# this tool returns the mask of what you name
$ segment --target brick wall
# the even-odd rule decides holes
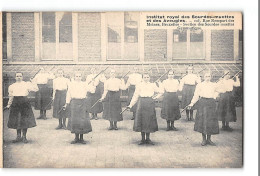
[[[230,60],[234,60],[234,31],[232,30],[212,30],[211,35],[211,59],[214,60],[225,60],[223,61]]]
[[[152,29],[150,30],[144,30],[144,60],[147,61],[167,61],[167,30],[165,29]]]
[[[12,13],[11,23],[12,27],[12,61],[23,61],[21,62],[34,61],[35,59],[35,39],[34,34],[35,36],[34,27],[34,13]]]
[[[97,61],[101,60],[101,17],[100,13],[78,13],[78,37],[79,35],[78,42],[78,51],[79,61]]]

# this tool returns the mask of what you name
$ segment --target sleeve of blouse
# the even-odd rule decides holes
[[[201,83],[201,79],[200,76],[197,76],[196,82],[198,83],[196,84]]]
[[[101,99],[104,99],[106,97],[108,90],[108,80],[104,82],[104,91],[102,96]]]
[[[157,96],[156,95],[155,99],[159,98],[164,94],[165,90],[165,79],[163,82],[159,84],[160,89],[161,89]],[[157,87],[157,86],[156,85],[156,87]]]
[[[159,83],[159,88],[155,83],[153,84],[154,90],[155,92],[160,93],[164,93],[164,88],[162,83]]]
[[[233,86],[235,87],[239,87],[240,85],[240,80],[239,79],[235,81],[233,81]]]
[[[27,83],[29,92],[30,91],[34,91],[35,92],[39,90],[39,89],[36,83],[28,82]]]
[[[66,103],[69,104],[71,100],[71,86],[69,84],[68,89],[66,96]]]
[[[10,85],[8,89],[9,96],[9,100],[8,101],[7,107],[10,107],[13,101],[13,92],[12,85]]]
[[[195,89],[195,91],[193,97],[191,101],[192,106],[193,105],[199,100],[200,92],[200,84],[198,84]]]
[[[180,81],[179,87],[178,90],[181,91],[182,91],[184,84],[185,77],[183,77]]]
[[[140,92],[141,85],[139,85],[141,84],[137,85],[133,96],[131,101],[129,105],[130,109],[134,104],[135,106],[135,104],[138,100]]]
[[[124,83],[126,82],[122,79],[121,81],[120,79],[120,88],[121,90],[125,90],[129,87]]]

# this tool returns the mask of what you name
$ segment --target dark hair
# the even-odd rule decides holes
[[[21,73],[23,77],[23,73],[21,72],[17,72],[16,71],[15,76],[19,73]]]
[[[143,79],[144,75],[149,75],[150,78],[150,74],[147,72],[143,72],[142,77]]]

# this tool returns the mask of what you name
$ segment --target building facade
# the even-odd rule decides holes
[[[220,76],[224,69],[232,70],[234,73],[242,69],[242,30],[182,30],[162,28],[158,29],[144,29],[140,24],[140,18],[141,12],[32,12],[2,12],[2,24],[3,44],[2,52],[3,64],[4,96],[6,96],[6,88],[13,80],[13,75],[15,71],[22,71],[27,79],[34,75],[38,70],[40,66],[50,67],[54,66],[63,68],[70,76],[73,71],[78,69],[84,71],[85,75],[89,73],[89,68],[95,65],[102,69],[106,65],[110,65],[118,70],[119,75],[123,75],[126,69],[131,69],[131,65],[139,66],[143,70],[152,68],[152,72],[156,78],[168,69],[174,69],[178,77],[185,72],[188,64],[194,64],[195,70],[199,70],[206,67],[214,71],[216,78]]]

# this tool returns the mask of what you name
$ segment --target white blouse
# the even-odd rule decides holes
[[[132,73],[134,74],[130,74],[127,82],[127,87],[129,87],[131,85],[136,85],[140,83],[141,83],[142,79],[142,75],[138,73]]]
[[[8,91],[9,95],[9,99],[8,103],[9,107],[12,103],[14,95],[15,96],[28,96],[30,91],[37,91],[39,90],[37,84],[34,84],[30,82],[20,81],[22,82],[16,82],[9,86]]]
[[[104,87],[104,92],[102,96],[102,100],[103,99],[105,98],[108,91],[119,91],[120,89],[122,90],[126,90],[127,88],[124,82],[124,80],[121,80],[117,78],[109,78],[106,82],[105,80]]]
[[[169,92],[177,92],[179,88],[179,81],[176,79],[167,79],[162,82],[162,87],[164,91]]]
[[[44,73],[39,73],[34,77],[33,81],[34,81],[38,84],[47,84],[48,80],[50,79],[54,79],[55,78],[54,74]]]
[[[194,105],[199,99],[200,98],[211,98],[216,99],[217,95],[218,97],[218,93],[217,89],[218,87],[217,83],[209,82],[205,82],[205,81],[203,82],[198,84],[196,87],[193,98],[192,97],[191,104]]]
[[[67,93],[66,98],[66,103],[70,103],[71,99],[75,98],[76,99],[82,99],[86,98],[87,92],[95,93],[95,91],[96,87],[92,85],[86,84],[86,82],[81,82],[83,81],[77,82],[78,81],[74,81],[69,84]]]
[[[188,74],[182,78],[180,82],[180,86],[179,90],[181,91],[183,88],[184,84],[191,85],[195,85],[201,82],[201,78],[198,76],[194,74]]]
[[[161,87],[156,87],[158,86],[154,83],[149,83],[151,82],[145,83],[146,82],[142,82],[136,86],[136,90],[135,91],[132,99],[129,105],[130,108],[137,102],[139,97],[153,97],[155,93],[163,93],[163,91]]]
[[[222,80],[218,82],[218,90],[220,93],[231,92],[233,89],[233,87],[238,87],[240,86],[240,82],[239,78],[237,81],[235,81],[232,79],[227,79],[229,80],[222,79]]]

